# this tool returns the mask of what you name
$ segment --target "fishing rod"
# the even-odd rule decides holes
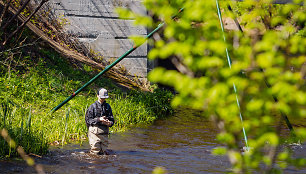
[[[249,149],[247,137],[243,124],[243,120],[241,112],[240,103],[238,98],[238,94],[237,89],[235,83],[233,83],[234,93],[235,91],[237,105],[239,110],[239,115],[242,126],[243,133],[244,135],[246,150],[248,151]],[[216,0],[217,11],[221,27],[221,28],[223,35],[223,39],[226,44],[226,39],[224,29],[222,18],[221,12],[219,6],[218,0]],[[228,52],[227,46],[225,50],[226,51],[226,55],[228,63],[229,68],[231,69],[232,62]]]
[[[50,112],[52,113],[56,111],[62,107],[65,104],[77,95],[85,88],[95,81],[96,80],[106,72],[118,63],[127,56],[144,43],[145,43],[148,38],[149,38],[156,32],[161,28],[163,27],[165,23],[163,23],[165,22],[161,23],[151,32],[147,35],[141,43],[136,44],[130,49],[117,59],[111,64],[105,67],[105,69],[103,70],[90,80],[80,88],[71,95],[58,105],[51,110]],[[172,16],[172,20],[174,18],[185,9],[183,8],[181,8],[176,15]]]

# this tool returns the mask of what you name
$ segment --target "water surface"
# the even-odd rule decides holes
[[[103,156],[98,156],[87,154],[89,147],[88,142],[84,142],[82,145],[78,144],[71,144],[61,148],[51,147],[49,154],[41,158],[36,158],[36,162],[42,165],[45,172],[50,173],[62,174],[71,173],[151,173],[156,166],[163,166],[170,173],[222,173],[230,171],[230,164],[226,156],[215,156],[211,154],[212,149],[221,145],[214,139],[217,133],[211,122],[205,118],[198,116],[194,113],[188,113],[188,114],[178,111],[175,115],[164,120],[158,120],[153,125],[143,128],[136,128],[124,133],[117,133],[111,134],[109,141],[110,141],[109,149],[113,151],[113,155]],[[10,160],[12,161],[0,161],[1,173],[32,173],[36,171],[33,168],[28,166],[22,161]],[[302,157],[306,158],[305,145],[291,148],[296,152],[296,156]],[[298,169],[289,167],[284,173],[306,173],[306,168]]]

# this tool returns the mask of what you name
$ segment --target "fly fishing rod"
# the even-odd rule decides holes
[[[58,105],[51,110],[50,112],[52,113],[56,111],[62,107],[65,104],[77,95],[85,88],[95,81],[96,80],[106,72],[118,63],[127,56],[144,43],[149,38],[161,28],[163,27],[165,23],[161,23],[151,32],[146,36],[142,42],[136,45],[136,44],[130,49],[117,59],[112,63],[110,65],[106,66],[104,70],[103,70],[90,80],[80,88],[71,95]],[[172,19],[176,17],[177,15],[183,11],[183,8],[181,8],[176,15],[172,17]]]

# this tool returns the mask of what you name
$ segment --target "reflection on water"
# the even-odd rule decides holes
[[[216,131],[210,122],[206,119],[189,113],[187,117],[186,113],[178,112],[176,115],[165,120],[158,120],[155,124],[145,128],[140,128],[134,129],[128,132],[122,133],[111,134],[110,139],[110,144],[109,148],[113,150],[113,154],[108,156],[94,156],[87,153],[89,147],[88,143],[84,143],[81,147],[79,144],[70,144],[61,149],[51,148],[50,154],[45,156],[41,159],[37,158],[36,162],[42,165],[46,173],[139,173],[151,173],[156,166],[162,166],[166,168],[169,173],[223,173],[230,170],[230,165],[226,157],[222,156],[215,156],[211,155],[212,149],[219,145],[215,139]],[[33,173],[34,169],[25,165],[23,161],[0,161],[0,169],[1,173]],[[304,145],[294,149],[301,157],[305,157],[306,152],[303,150],[306,146]],[[289,169],[285,173],[306,173],[306,169]]]

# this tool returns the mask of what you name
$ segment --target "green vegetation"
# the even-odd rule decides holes
[[[224,40],[224,34],[221,29],[217,11],[216,1],[189,0],[145,0],[144,4],[151,16],[142,16],[123,9],[119,10],[121,16],[135,18],[137,24],[153,28],[162,20],[166,23],[164,30],[160,32],[161,38],[154,43],[155,48],[150,51],[149,58],[174,59],[179,72],[162,68],[156,68],[149,75],[149,80],[173,86],[178,93],[172,101],[172,105],[176,107],[184,105],[202,111],[203,115],[211,118],[220,131],[217,139],[227,147],[215,149],[215,154],[227,154],[233,166],[233,172],[242,173],[250,173],[255,170],[268,173],[274,173],[283,169],[289,164],[300,166],[305,166],[305,159],[292,159],[287,144],[292,142],[289,135],[285,138],[280,138],[280,128],[285,123],[280,114],[286,114],[290,120],[305,119],[306,115],[305,68],[306,39],[305,37],[306,25],[305,7],[306,1],[295,0],[293,4],[277,5],[271,4],[271,0],[222,1],[220,5],[222,14],[225,21],[234,23],[235,15],[242,26],[243,32],[236,29],[226,30]],[[306,136],[306,129],[302,127],[295,127],[294,137],[304,143]],[[244,140],[242,130],[244,126],[249,142],[250,149],[242,154]],[[172,21],[172,17],[184,6],[184,12]],[[229,67],[226,55],[227,49],[232,60],[232,67]],[[234,13],[227,9],[228,3],[233,7]],[[238,117],[242,113],[243,123]],[[276,97],[279,101],[274,101],[272,96]],[[241,102],[237,107],[237,99]],[[237,87],[237,98],[235,92]]]
[[[27,153],[42,154],[46,153],[50,144],[58,145],[73,141],[84,141],[87,137],[87,128],[85,124],[84,116],[87,109],[97,98],[95,92],[98,87],[106,87],[110,92],[110,97],[107,101],[112,107],[116,122],[110,131],[122,131],[131,127],[141,125],[152,123],[155,119],[163,117],[172,112],[169,102],[172,97],[171,93],[156,88],[153,92],[144,92],[133,90],[124,90],[114,85],[111,80],[104,78],[99,79],[91,86],[81,93],[59,110],[51,115],[50,110],[61,102],[72,93],[93,77],[96,73],[88,67],[75,62],[71,64],[56,53],[50,48],[44,48],[37,44],[38,48],[34,47],[25,47],[14,50],[14,52],[8,51],[1,53],[0,78],[1,85],[0,88],[0,130],[3,128],[7,129],[10,135],[17,145],[22,146]],[[16,149],[10,148],[3,138],[0,138],[0,157],[7,157],[18,156]]]

